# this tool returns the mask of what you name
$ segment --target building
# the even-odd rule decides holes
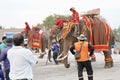
[[[24,30],[22,29],[17,29],[11,28],[13,29],[0,29],[0,42],[2,42],[2,38],[4,35],[8,37],[13,37],[13,35],[17,33],[20,33]]]

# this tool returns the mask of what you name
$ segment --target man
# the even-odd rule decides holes
[[[71,22],[73,22],[74,23],[76,27],[75,28],[75,32],[74,30],[73,36],[76,37],[80,34],[79,31],[79,25],[80,23],[79,18],[79,14],[75,9],[73,6],[72,8],[70,8],[71,13],[72,11],[72,15],[70,21]]]
[[[24,38],[22,34],[15,34],[13,38],[14,46],[12,48],[8,50],[8,54],[7,56],[10,63],[10,73],[9,75],[11,80],[32,80],[33,78],[32,69],[32,65],[36,64],[38,62],[38,58],[35,57],[32,52],[28,49],[24,48]]]
[[[89,61],[89,56],[92,56],[93,54],[94,49],[86,40],[87,38],[82,34],[78,37],[77,37],[79,41],[75,43],[74,44],[70,49],[71,53],[74,55],[75,54],[74,50],[79,51],[80,57],[80,58],[75,61],[77,61],[78,75],[79,80],[84,80],[83,77],[83,73],[82,75],[83,71],[84,66],[85,67],[87,71],[88,79],[89,80],[93,80],[93,72],[90,60]],[[88,54],[88,50],[90,50],[90,54]]]
[[[6,41],[7,47],[4,49],[3,50],[1,53],[0,58],[0,62],[3,61],[5,72],[5,74],[6,80],[10,80],[9,75],[10,70],[10,66],[7,56],[7,52],[11,47],[12,49],[12,45],[13,41],[12,43],[12,38],[7,38]]]
[[[25,33],[27,37],[28,35],[28,34],[30,30],[30,26],[29,26],[28,22],[25,22]]]
[[[58,29],[62,29],[64,25],[62,24],[67,21],[63,19],[59,19],[61,18],[57,16],[56,18],[56,22],[55,25],[56,25]]]
[[[0,55],[2,51],[2,50],[7,47],[6,44],[6,36],[3,36],[2,39],[2,43],[0,45]]]
[[[75,23],[76,24],[80,24],[79,19],[79,14],[75,9],[73,6],[72,8],[70,8],[71,13],[72,11],[71,21]]]
[[[2,43],[0,45],[0,55],[2,51],[2,50],[7,47],[6,42],[6,36],[3,36],[2,39]],[[1,66],[3,74],[5,74],[5,72],[4,67],[2,62],[1,65]]]
[[[59,45],[54,38],[52,41],[52,48],[51,49],[53,53],[53,59],[56,65],[57,63],[58,65],[58,61],[56,60],[58,56],[59,52]]]

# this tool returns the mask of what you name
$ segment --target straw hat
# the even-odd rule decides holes
[[[57,41],[54,39],[53,38],[52,43],[55,43]]]
[[[76,38],[79,40],[87,40],[87,38],[82,34]]]

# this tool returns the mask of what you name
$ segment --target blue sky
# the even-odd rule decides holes
[[[0,25],[1,25],[6,28],[10,27],[23,28],[25,27],[24,22],[27,21],[30,25],[31,28],[33,26],[31,25],[36,25],[38,23],[42,23],[45,18],[50,15],[54,14],[58,14],[67,15],[67,14],[71,15],[71,12],[68,10],[72,7],[75,7],[76,9],[79,13],[87,11],[93,9],[98,8],[102,9],[101,10],[100,14],[105,18],[112,28],[115,28],[119,26],[120,24],[120,18],[119,20],[120,14],[120,9],[119,0],[118,1],[112,0],[0,0]]]

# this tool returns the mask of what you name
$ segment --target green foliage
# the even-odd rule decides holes
[[[44,28],[48,30],[52,27],[53,27],[56,21],[56,18],[57,16],[61,18],[61,19],[65,19],[66,20],[70,18],[70,16],[68,15],[59,15],[53,14],[55,15],[50,15],[47,17],[46,18],[43,22],[43,24],[42,25],[46,27]]]
[[[120,42],[120,26],[117,28],[116,28],[113,30],[115,35],[116,40]]]
[[[43,27],[44,25],[46,29],[48,29],[52,27],[55,21],[55,20],[54,16],[51,15],[47,17],[46,18],[43,22]]]

